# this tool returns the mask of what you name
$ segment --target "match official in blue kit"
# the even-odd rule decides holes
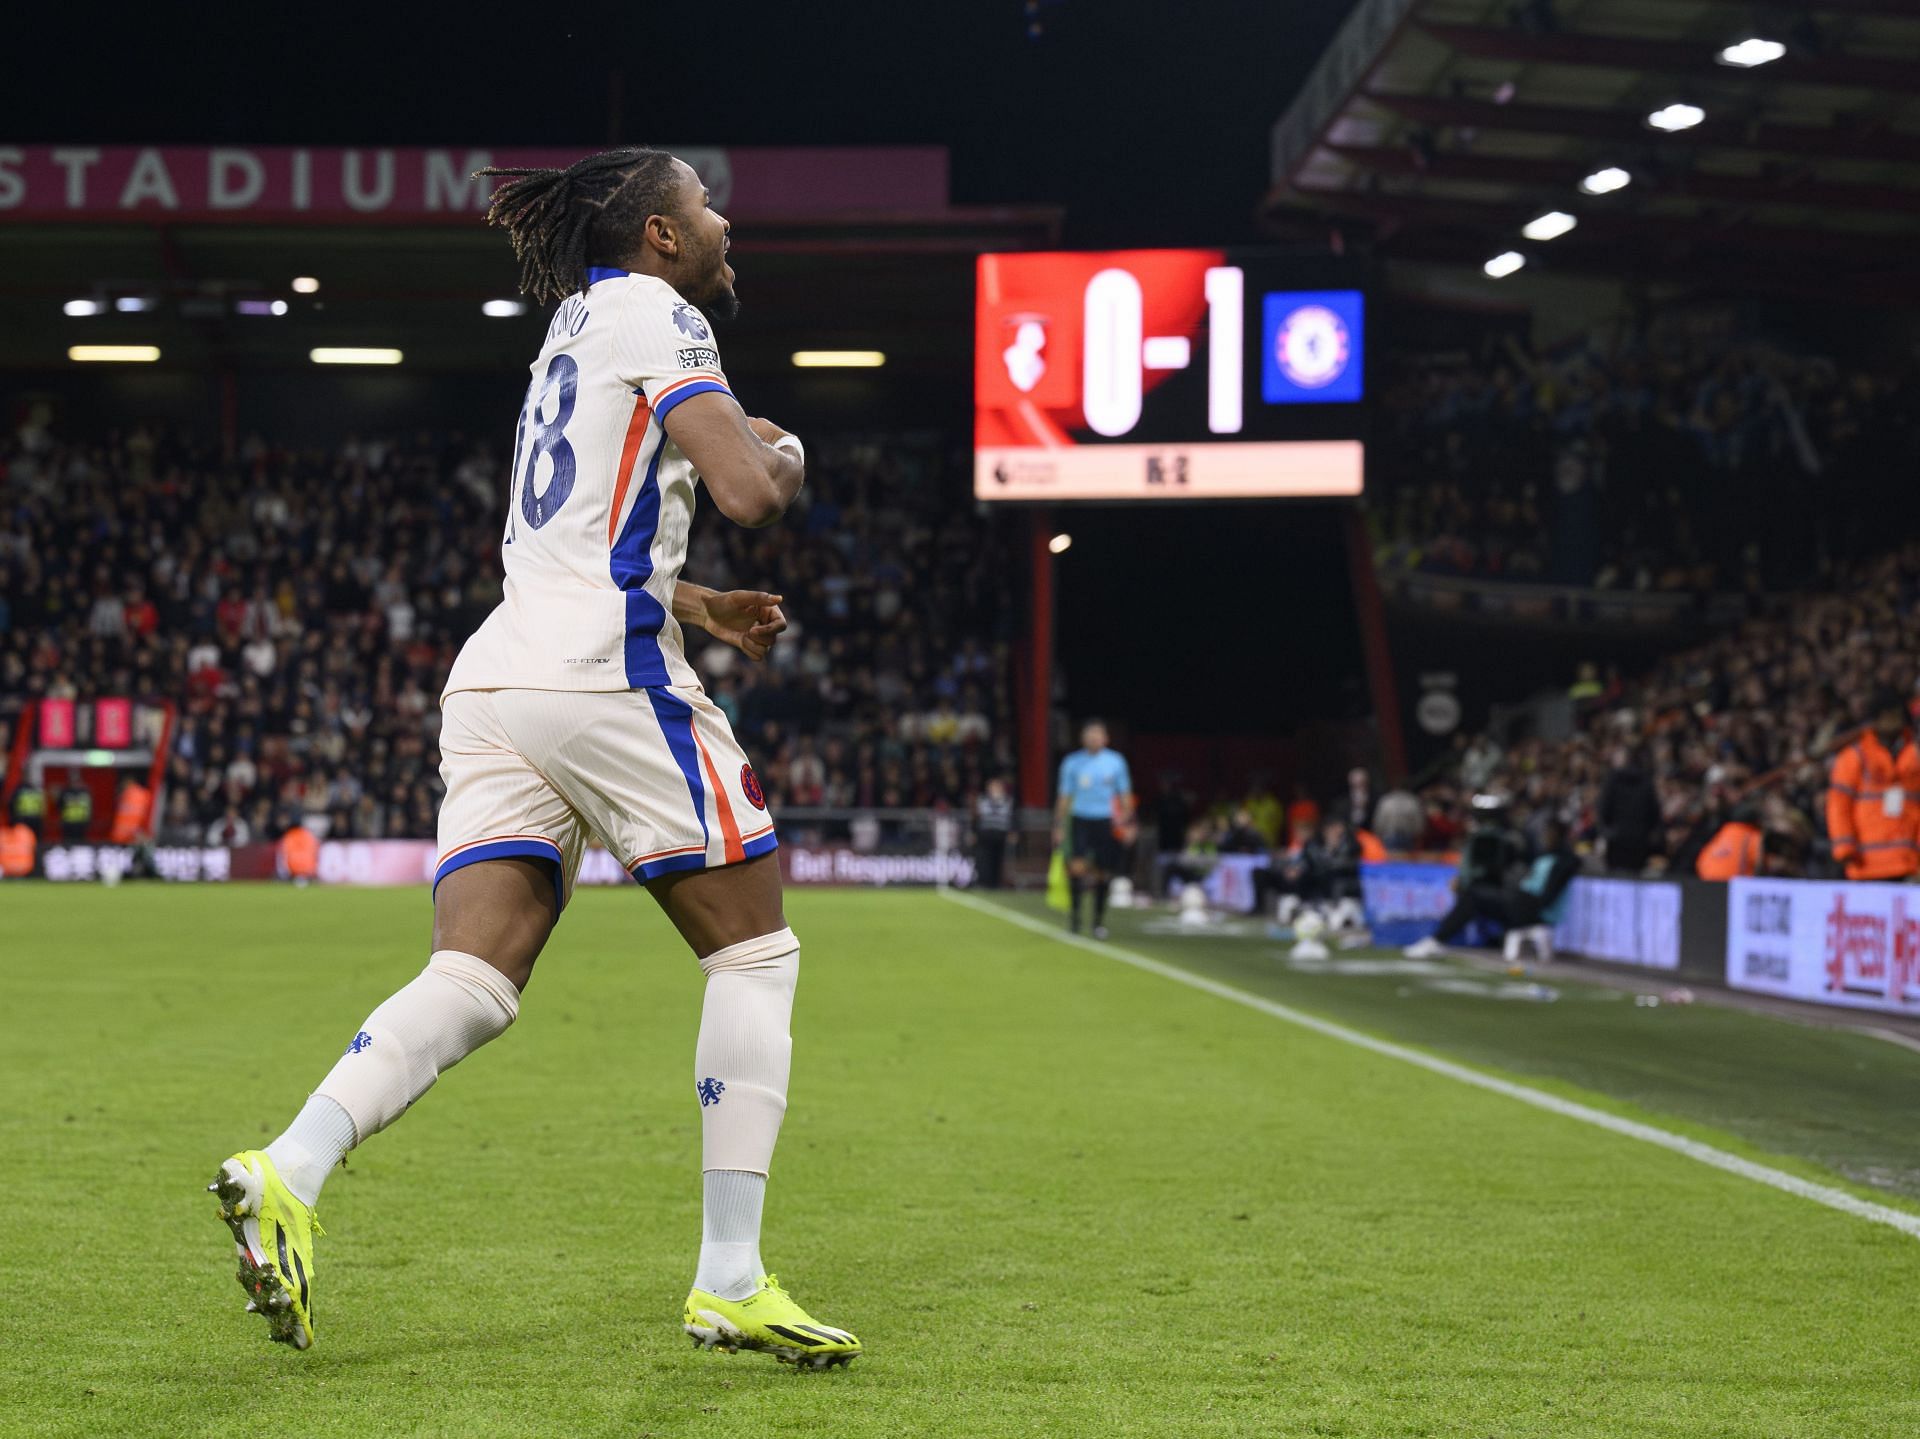
[[[1053,840],[1056,850],[1065,844],[1071,897],[1069,928],[1076,933],[1081,929],[1083,898],[1092,893],[1092,937],[1106,939],[1105,914],[1110,878],[1124,863],[1120,829],[1131,826],[1134,798],[1127,761],[1109,746],[1109,733],[1101,720],[1088,719],[1081,731],[1082,747],[1066,756],[1060,767]]]

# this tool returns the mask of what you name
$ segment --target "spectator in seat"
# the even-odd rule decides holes
[[[229,804],[221,817],[208,826],[205,835],[205,844],[210,847],[233,847],[245,845],[251,841],[251,829],[235,804]]]
[[[195,821],[190,796],[184,788],[177,788],[170,791],[164,820],[159,831],[159,843],[170,846],[199,846],[203,839],[203,828]]]
[[[1265,838],[1255,826],[1251,812],[1243,806],[1234,810],[1230,824],[1217,846],[1221,854],[1260,854],[1267,850],[1268,844]]]
[[[1287,834],[1285,808],[1262,776],[1255,776],[1242,803],[1251,818],[1254,828],[1260,832],[1269,847],[1283,842],[1283,837]]]
[[[1418,797],[1405,790],[1393,790],[1382,796],[1375,810],[1372,829],[1377,836],[1385,854],[1407,854],[1418,848],[1426,823],[1426,812]]]
[[[1203,882],[1216,865],[1218,856],[1218,836],[1215,821],[1201,819],[1189,825],[1183,849],[1166,865],[1163,876],[1166,893],[1171,895],[1174,881],[1184,884],[1195,884]]]
[[[1579,862],[1570,847],[1568,826],[1556,817],[1545,824],[1542,852],[1533,859],[1524,876],[1514,886],[1477,882],[1461,887],[1453,906],[1432,936],[1406,948],[1406,957],[1420,959],[1435,957],[1476,919],[1493,920],[1508,929],[1558,921],[1566,892],[1579,870]]]
[[[1636,875],[1645,869],[1654,849],[1661,820],[1661,807],[1654,781],[1642,754],[1624,745],[1617,747],[1599,799],[1597,817],[1607,870]]]
[[[1844,865],[1849,880],[1906,880],[1920,870],[1920,757],[1916,751],[1907,708],[1901,696],[1890,688],[1877,691],[1872,698],[1867,727],[1838,753],[1831,767],[1827,804],[1828,831],[1834,859]]]
[[[1297,856],[1277,855],[1273,867],[1252,872],[1257,912],[1266,912],[1271,894],[1294,894],[1305,902],[1329,902],[1360,896],[1359,872],[1362,855],[1360,844],[1342,817],[1335,816],[1325,819],[1319,831],[1303,844]]]

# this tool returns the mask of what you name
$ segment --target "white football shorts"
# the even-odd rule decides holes
[[[552,861],[560,903],[571,893],[588,837],[596,839],[639,881],[678,871],[730,864],[769,852],[778,844],[764,794],[722,711],[698,688],[659,687],[617,691],[461,690],[445,696],[440,747],[446,793],[440,810],[435,884],[457,868],[485,860],[518,856]]]

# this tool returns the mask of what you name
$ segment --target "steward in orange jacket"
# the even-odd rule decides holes
[[[1759,873],[1764,844],[1761,828],[1741,820],[1728,820],[1700,854],[1696,864],[1696,872],[1702,880],[1727,881],[1736,876],[1751,876]]]
[[[127,779],[117,798],[110,836],[110,843],[121,846],[133,845],[145,834],[152,811],[152,791],[135,779]]]
[[[1849,880],[1901,880],[1920,871],[1920,763],[1905,704],[1897,693],[1887,690],[1875,694],[1869,728],[1837,754],[1831,769],[1827,809],[1828,831],[1835,860],[1844,863]]]
[[[313,879],[317,873],[319,841],[312,831],[297,823],[283,835],[280,842],[282,855],[288,877],[302,883]]]
[[[34,870],[37,846],[37,836],[31,827],[22,822],[0,828],[0,874],[9,879],[30,877]]]

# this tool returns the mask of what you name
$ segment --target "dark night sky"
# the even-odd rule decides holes
[[[608,141],[612,77],[619,76],[621,140],[683,144],[926,143],[951,148],[956,201],[1067,204],[1072,243],[1220,243],[1253,238],[1250,214],[1265,185],[1267,134],[1350,6],[1350,0],[1041,0],[1042,35],[1029,39],[1023,0],[829,0],[825,3],[591,3],[515,6],[122,6],[110,17],[75,6],[31,6],[9,19],[9,51],[48,62],[10,75],[3,128],[14,142],[596,144]],[[499,23],[497,12],[525,17],[520,28]]]

